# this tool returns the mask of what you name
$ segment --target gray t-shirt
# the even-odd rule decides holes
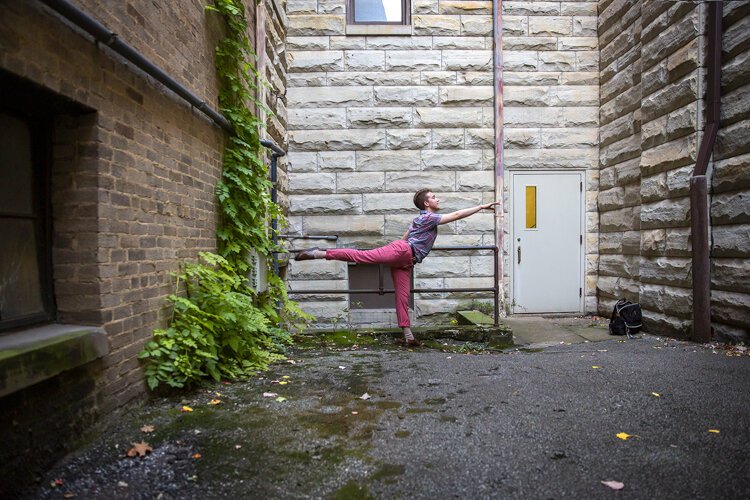
[[[442,215],[422,210],[419,216],[414,219],[408,228],[407,241],[412,248],[417,262],[421,262],[429,253],[437,236],[437,227],[442,217]]]

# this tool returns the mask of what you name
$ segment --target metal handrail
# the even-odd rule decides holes
[[[452,246],[433,247],[433,251],[493,250],[494,262],[494,287],[456,288],[426,288],[422,289],[418,288],[409,290],[411,294],[424,293],[465,292],[493,292],[494,298],[494,325],[499,326],[499,283],[497,274],[499,255],[499,247],[490,245],[479,245],[475,246],[464,245]],[[387,293],[395,293],[395,289],[387,289],[383,287],[383,264],[378,264],[378,280],[380,286],[376,289],[344,289],[328,290],[324,289],[304,290],[289,290],[288,294],[349,294],[358,293],[383,295]],[[298,253],[305,249],[289,249],[288,253]]]

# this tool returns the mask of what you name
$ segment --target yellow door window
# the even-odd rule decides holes
[[[537,186],[527,186],[525,187],[526,193],[526,206],[525,229],[537,229]]]

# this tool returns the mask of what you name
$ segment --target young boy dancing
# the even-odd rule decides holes
[[[444,215],[439,214],[440,201],[430,189],[421,189],[415,193],[413,201],[421,213],[411,223],[401,240],[397,240],[382,247],[370,250],[361,250],[340,248],[321,250],[317,247],[305,250],[297,254],[295,261],[322,259],[372,264],[384,264],[390,267],[395,293],[396,310],[399,327],[403,329],[404,339],[407,346],[417,346],[421,344],[414,336],[410,328],[410,321],[408,313],[408,305],[410,293],[410,279],[411,269],[416,263],[420,263],[429,253],[437,236],[437,226],[465,218],[485,209],[492,209],[500,202],[493,202],[457,211]]]

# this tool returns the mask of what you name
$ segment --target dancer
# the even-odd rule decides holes
[[[397,317],[399,327],[403,329],[404,339],[407,346],[416,346],[421,345],[411,332],[408,310],[411,268],[422,261],[429,253],[437,236],[437,226],[468,217],[482,210],[493,209],[499,202],[488,203],[442,215],[438,213],[440,209],[440,201],[430,189],[421,189],[415,193],[413,200],[420,213],[410,224],[402,239],[394,241],[382,247],[370,250],[361,250],[342,248],[337,248],[322,250],[316,247],[298,253],[294,260],[300,261],[315,259],[323,259],[372,264],[384,264],[390,267],[394,286]]]

